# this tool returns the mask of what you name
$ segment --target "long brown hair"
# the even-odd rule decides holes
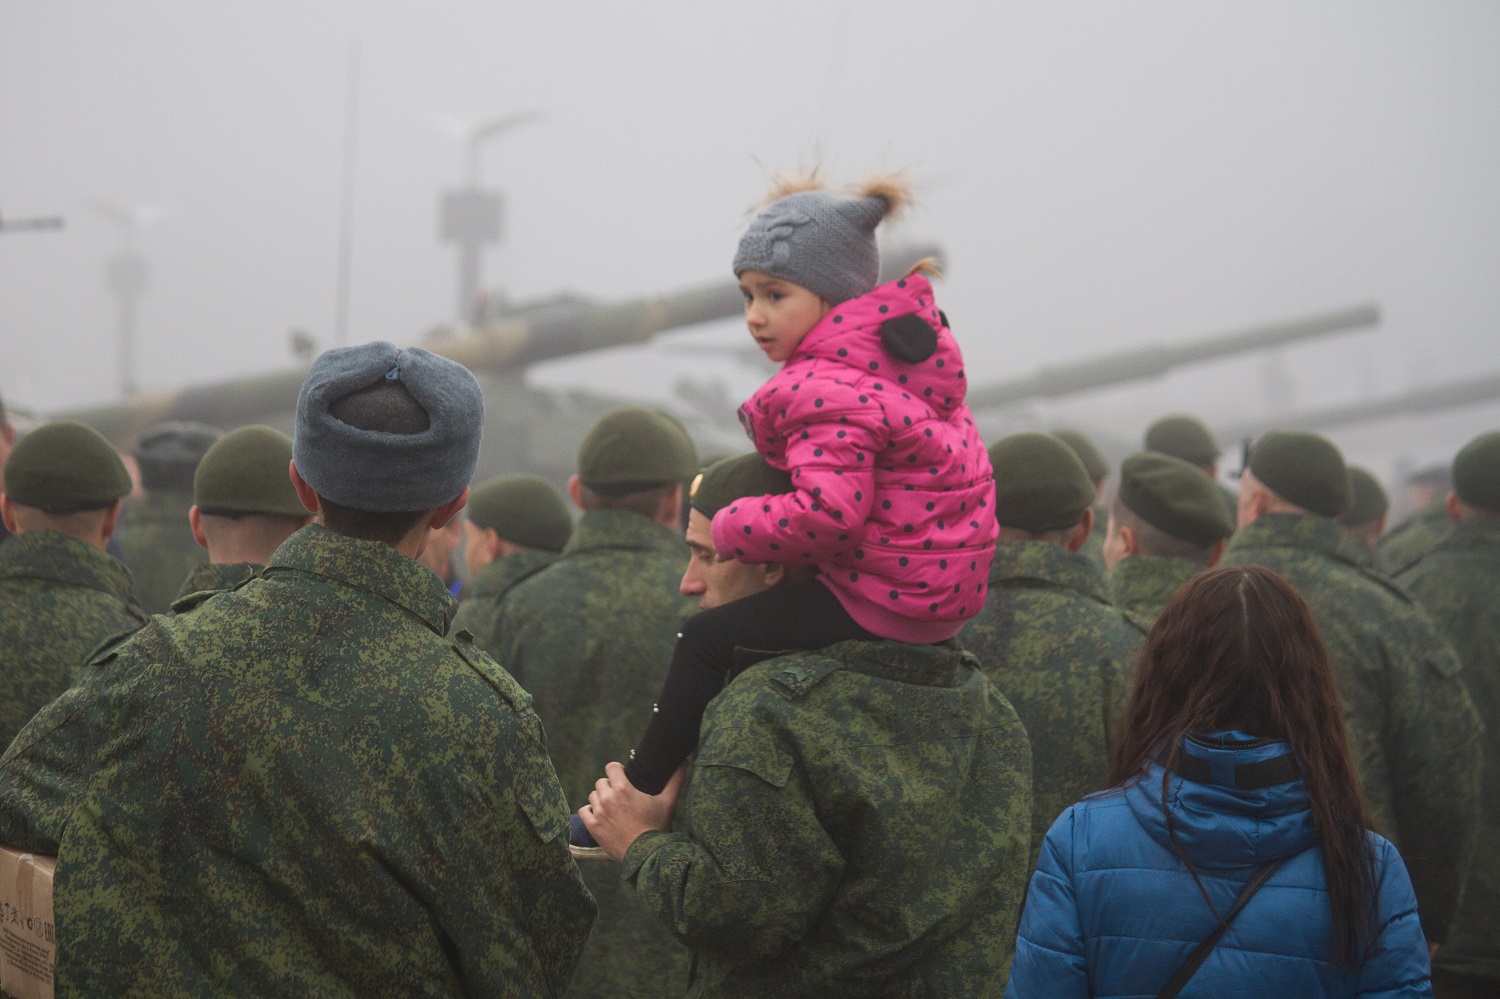
[[[1146,639],[1126,714],[1123,734],[1113,753],[1110,782],[1115,787],[1139,778],[1149,761],[1159,759],[1165,768],[1162,791],[1165,804],[1169,777],[1180,755],[1180,743],[1193,731],[1239,730],[1255,736],[1285,740],[1300,764],[1323,857],[1332,921],[1335,963],[1352,966],[1373,935],[1374,853],[1366,831],[1374,827],[1349,748],[1338,687],[1323,641],[1306,602],[1276,574],[1262,567],[1233,567],[1206,572],[1193,579],[1171,599]]]

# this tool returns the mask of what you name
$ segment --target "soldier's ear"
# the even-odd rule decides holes
[[[18,525],[13,512],[12,506],[7,494],[0,492],[0,522],[3,522],[6,530],[12,533],[17,533],[17,529]]]
[[[301,477],[294,460],[289,463],[289,476],[301,503],[311,514],[315,514],[319,511],[317,492]]]
[[[208,542],[202,526],[202,513],[195,503],[189,510],[189,522],[192,535],[196,543],[205,550],[209,548]]]
[[[1448,515],[1450,521],[1456,522],[1461,519],[1461,503],[1456,493],[1450,491],[1446,498],[1445,504]],[[9,526],[9,519],[7,516],[7,526]]]

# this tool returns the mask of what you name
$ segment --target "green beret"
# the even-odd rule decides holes
[[[1108,463],[1092,442],[1083,433],[1069,429],[1062,429],[1054,432],[1054,436],[1063,441],[1075,454],[1083,464],[1091,480],[1100,481],[1107,477],[1110,471]]]
[[[4,466],[4,487],[11,502],[57,514],[106,508],[131,492],[132,481],[120,457],[106,439],[94,429],[78,422],[65,421],[46,424],[29,433],[16,444]]]
[[[679,422],[662,411],[641,407],[625,407],[605,414],[585,435],[578,452],[578,476],[583,484],[598,493],[610,496],[619,496],[689,479],[698,469],[697,449],[692,440]]]
[[[1350,506],[1350,481],[1344,461],[1336,446],[1322,436],[1307,432],[1277,430],[1269,432],[1257,441],[1251,453],[1249,467],[1255,478],[1283,499],[1310,512],[1331,518],[1341,515]]]
[[[303,518],[311,516],[299,499],[290,479],[288,467],[292,457],[292,441],[290,437],[267,426],[253,425],[234,430],[213,444],[198,463],[193,479],[194,501],[203,515],[270,515]]]
[[[1206,548],[1231,535],[1235,529],[1216,484],[1196,466],[1178,458],[1156,452],[1143,452],[1131,456],[1122,463],[1118,493],[1121,503],[1149,524],[1174,538]]]
[[[1453,488],[1460,501],[1468,506],[1487,511],[1500,512],[1500,431],[1493,431],[1481,435],[1463,447],[1455,457],[1452,468]]]
[[[1217,461],[1221,452],[1212,435],[1202,422],[1189,415],[1173,415],[1159,419],[1149,427],[1146,433],[1144,445],[1146,451],[1161,453],[1176,457],[1196,466],[1207,466]]]
[[[142,435],[133,452],[139,468],[143,488],[149,491],[187,492],[193,490],[196,467],[208,450],[224,434],[221,430],[204,424],[185,421],[170,421],[153,425]]]
[[[1366,469],[1351,465],[1348,469],[1351,493],[1350,503],[1344,514],[1343,522],[1350,526],[1362,525],[1374,521],[1389,510],[1388,496],[1379,481]]]
[[[472,491],[466,508],[468,519],[480,529],[494,530],[501,539],[529,548],[560,553],[572,535],[573,523],[565,498],[553,485],[535,476],[518,474],[491,479]]]
[[[1054,435],[1026,431],[1003,438],[989,449],[996,485],[996,510],[999,525],[1036,532],[1071,528],[1079,523],[1083,513],[1095,501],[1096,493],[1086,468],[1070,448]]]
[[[758,452],[750,452],[718,461],[708,467],[694,479],[690,491],[691,506],[710,518],[726,505],[742,498],[793,492],[794,488],[789,474],[769,465]]]

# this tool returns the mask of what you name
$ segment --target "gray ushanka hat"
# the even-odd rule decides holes
[[[299,394],[292,454],[300,476],[321,496],[346,507],[373,512],[421,511],[435,508],[457,497],[469,484],[476,466],[483,425],[483,397],[475,377],[464,366],[420,348],[399,349],[387,341],[327,350],[313,362]],[[358,429],[331,416],[330,407],[348,394],[377,385],[382,379],[399,382],[429,414],[429,429],[416,434],[397,434]]]

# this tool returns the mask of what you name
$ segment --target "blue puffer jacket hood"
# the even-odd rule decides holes
[[[1261,788],[1242,789],[1236,773],[1274,773],[1279,760],[1290,776],[1298,772],[1287,742],[1255,738],[1238,732],[1196,733],[1180,745],[1180,752],[1207,765],[1213,783],[1186,780],[1174,773],[1168,780],[1168,800],[1173,834],[1182,853],[1199,869],[1220,870],[1259,866],[1266,861],[1293,856],[1317,844],[1306,787],[1300,779]],[[1128,784],[1123,793],[1136,822],[1164,849],[1173,852],[1161,803],[1163,768],[1153,762],[1139,781]]]
[[[1253,872],[1270,859],[1283,861],[1259,892],[1250,900],[1180,994],[1182,999],[1240,997],[1431,997],[1429,962],[1410,879],[1393,845],[1372,832],[1368,835],[1375,858],[1375,939],[1353,970],[1331,963],[1332,929],[1323,863],[1300,770],[1286,743],[1234,732],[1198,733],[1182,743],[1180,763],[1166,779],[1166,806],[1163,811],[1163,767],[1154,763],[1125,787],[1090,796],[1065,811],[1048,832],[1029,891],[1006,995],[1012,999],[1151,999],[1226,913]],[[1177,848],[1168,835],[1168,814]]]

